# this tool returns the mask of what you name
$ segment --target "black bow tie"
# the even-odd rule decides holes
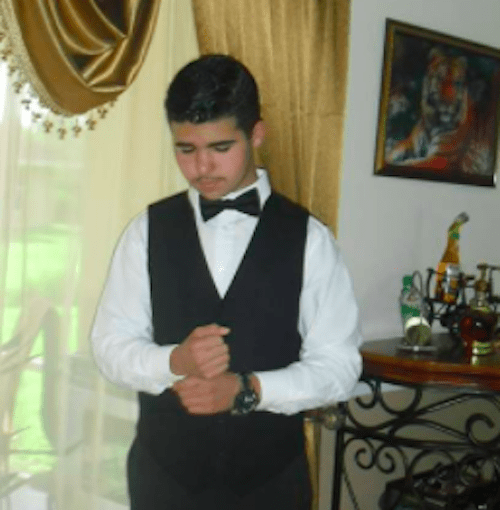
[[[257,190],[254,188],[233,200],[229,199],[223,200],[208,200],[200,195],[200,208],[203,219],[206,221],[215,216],[225,209],[234,209],[250,215],[258,216],[260,212],[260,204]]]

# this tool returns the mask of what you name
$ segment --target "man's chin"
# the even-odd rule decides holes
[[[198,190],[200,194],[204,199],[214,201],[214,200],[218,200],[224,197],[225,195],[225,193],[212,193],[202,192],[199,190]]]
[[[216,200],[222,198],[229,192],[224,189],[220,181],[211,182],[197,183],[199,182],[192,183],[192,186],[199,192],[201,196],[208,200]]]

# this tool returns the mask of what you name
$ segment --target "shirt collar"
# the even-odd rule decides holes
[[[257,167],[257,180],[253,183],[246,187],[230,193],[223,197],[223,199],[234,199],[246,192],[254,188],[258,191],[261,208],[261,210],[271,193],[271,186],[267,172],[263,169]],[[197,217],[201,217],[199,206],[199,192],[192,187],[189,187],[188,192],[188,197]]]

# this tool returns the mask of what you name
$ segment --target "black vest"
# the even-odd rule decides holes
[[[155,342],[161,345],[179,343],[196,327],[214,322],[229,327],[232,332],[225,338],[230,348],[230,370],[235,372],[272,370],[286,366],[299,359],[301,338],[297,330],[299,301],[302,284],[303,260],[308,216],[306,211],[277,194],[272,194],[267,201],[245,255],[224,298],[220,298],[207,266],[197,233],[194,216],[186,192],[153,204],[149,209],[149,268],[151,287],[153,334]],[[265,412],[256,412],[244,417],[235,417],[227,413],[210,416],[194,416],[186,414],[173,391],[167,390],[158,396],[140,393],[139,440],[162,467],[192,492],[199,492],[208,487],[223,485],[240,494],[244,494],[275,476],[303,450],[302,415],[287,416]]]

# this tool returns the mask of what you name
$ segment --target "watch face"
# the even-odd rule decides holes
[[[258,403],[258,396],[251,386],[250,382],[249,373],[241,373],[237,374],[241,381],[242,389],[240,393],[236,395],[233,407],[230,414],[237,415],[244,415],[249,413],[257,407]]]
[[[256,408],[257,404],[257,396],[255,392],[250,389],[246,389],[241,392],[236,396],[232,413],[235,414],[248,414]]]

